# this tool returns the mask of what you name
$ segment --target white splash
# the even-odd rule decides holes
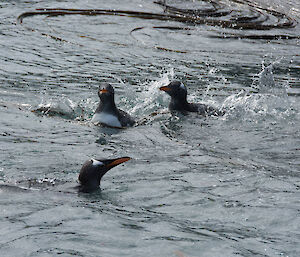
[[[150,113],[157,110],[157,109],[161,109],[163,106],[167,106],[167,104],[165,104],[169,102],[169,96],[158,89],[162,86],[166,86],[167,85],[173,80],[174,76],[174,69],[170,68],[167,72],[163,73],[159,79],[154,81],[148,82],[144,85],[141,86],[140,90],[141,92],[135,102],[132,112],[137,116],[147,113]]]
[[[270,94],[283,96],[287,96],[287,90],[286,85],[277,83],[275,83],[273,71],[274,65],[278,63],[275,62],[274,63],[267,66],[266,67],[263,63],[262,67],[262,71],[258,74],[259,78],[259,85],[258,89],[259,93],[264,94]]]
[[[34,112],[44,114],[42,115],[56,116],[63,117],[69,119],[74,119],[78,117],[78,116],[82,114],[82,110],[81,106],[77,103],[74,102],[70,99],[64,96],[63,96],[56,99],[44,99],[43,97],[41,102],[37,107],[32,109]]]
[[[283,84],[279,84],[275,83],[273,71],[273,65],[271,65],[262,67],[262,71],[258,75],[259,79],[258,80],[257,92],[255,93],[246,91],[242,91],[237,94],[227,97],[223,103],[223,107],[227,110],[227,114],[230,114],[233,119],[237,115],[243,117],[244,120],[261,117],[264,118],[264,117],[272,115],[273,119],[283,117],[290,114],[291,108],[286,89],[286,86]]]

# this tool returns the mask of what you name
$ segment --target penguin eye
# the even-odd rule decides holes
[[[93,167],[94,166],[100,166],[104,165],[104,163],[100,161],[93,159],[91,159]]]

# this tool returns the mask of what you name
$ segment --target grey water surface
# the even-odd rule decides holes
[[[244,256],[300,256],[300,48],[299,38],[270,40],[243,38],[221,38],[222,33],[238,33],[233,29],[160,20],[114,15],[71,15],[50,17],[40,15],[25,18],[20,25],[16,19],[21,13],[41,8],[112,9],[164,13],[163,7],[147,0],[102,1],[92,0],[62,0],[36,1],[14,0],[0,2],[0,256],[9,256]],[[115,88],[117,105],[137,119],[137,126],[121,130],[96,126],[89,122],[98,103],[97,88],[102,81],[111,83]],[[185,115],[168,113],[169,97],[157,89],[174,79],[182,80],[188,88],[190,101],[206,103],[227,110],[223,117],[202,117],[195,114]],[[90,158],[112,158],[130,155],[131,160],[109,171],[103,178],[100,191],[90,194],[78,193],[76,189],[78,173],[83,162]],[[259,1],[269,8],[289,14],[296,22],[300,22],[300,5],[298,0],[286,1]],[[279,28],[268,31],[238,30],[239,34],[279,34],[300,36],[300,24],[292,28]],[[167,1],[169,5],[197,9],[208,3],[201,1]],[[252,9],[229,1],[222,1],[231,8]],[[166,27],[180,27],[184,29],[171,29]]]

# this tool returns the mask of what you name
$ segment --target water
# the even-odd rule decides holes
[[[36,16],[25,18],[22,25],[16,23],[16,19],[22,12],[42,8],[114,9],[162,13],[163,8],[149,1],[136,0],[132,1],[17,1],[1,2],[0,73],[0,101],[1,139],[0,178],[1,230],[0,249],[3,256],[259,256],[300,256],[299,188],[300,184],[300,117],[299,92],[300,78],[299,39],[272,40],[221,38],[222,33],[248,35],[299,35],[299,24],[292,28],[275,28],[267,31],[222,29],[216,26],[185,24],[180,22],[132,17],[75,15],[50,17]],[[101,81],[110,82],[115,87],[117,104],[137,119],[139,125],[125,130],[98,127],[88,123],[98,103],[97,88]],[[170,98],[157,89],[173,79],[180,79],[188,86],[189,101],[206,103],[227,110],[225,116],[204,118],[193,114],[186,116],[169,114],[167,107]],[[74,188],[81,165],[87,158],[107,157],[131,156],[132,160],[112,170],[102,178],[101,191],[91,194],[79,194]],[[272,0],[261,4],[287,13],[299,23],[300,7],[297,0],[284,2]],[[167,1],[168,4],[182,8],[204,8],[205,2]],[[224,2],[232,6],[224,9],[237,8],[233,2]],[[160,27],[181,27],[186,29],[153,28]],[[242,11],[249,12],[249,8],[241,6]]]

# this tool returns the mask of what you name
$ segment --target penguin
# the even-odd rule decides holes
[[[79,189],[80,192],[84,192],[87,193],[92,192],[98,189],[99,189],[101,179],[106,173],[108,171],[112,168],[131,159],[130,157],[120,157],[122,158],[110,159],[91,159],[86,161],[83,165],[80,171],[78,179],[80,184]]]
[[[98,94],[100,99],[100,102],[92,118],[91,122],[96,123],[100,123],[107,126],[117,128],[121,128],[130,127],[134,125],[135,123],[134,119],[127,113],[124,111],[117,108],[114,99],[114,91],[113,87],[109,84],[108,83],[104,83],[99,86]]]
[[[204,104],[196,103],[189,103],[187,100],[187,89],[185,85],[181,82],[179,81],[173,81],[166,86],[163,86],[159,88],[159,89],[166,92],[167,94],[171,96],[171,100],[169,105],[169,109],[172,111],[179,111],[183,113],[192,112],[196,112],[204,116],[221,116],[225,114],[222,110],[218,110],[210,106]]]

